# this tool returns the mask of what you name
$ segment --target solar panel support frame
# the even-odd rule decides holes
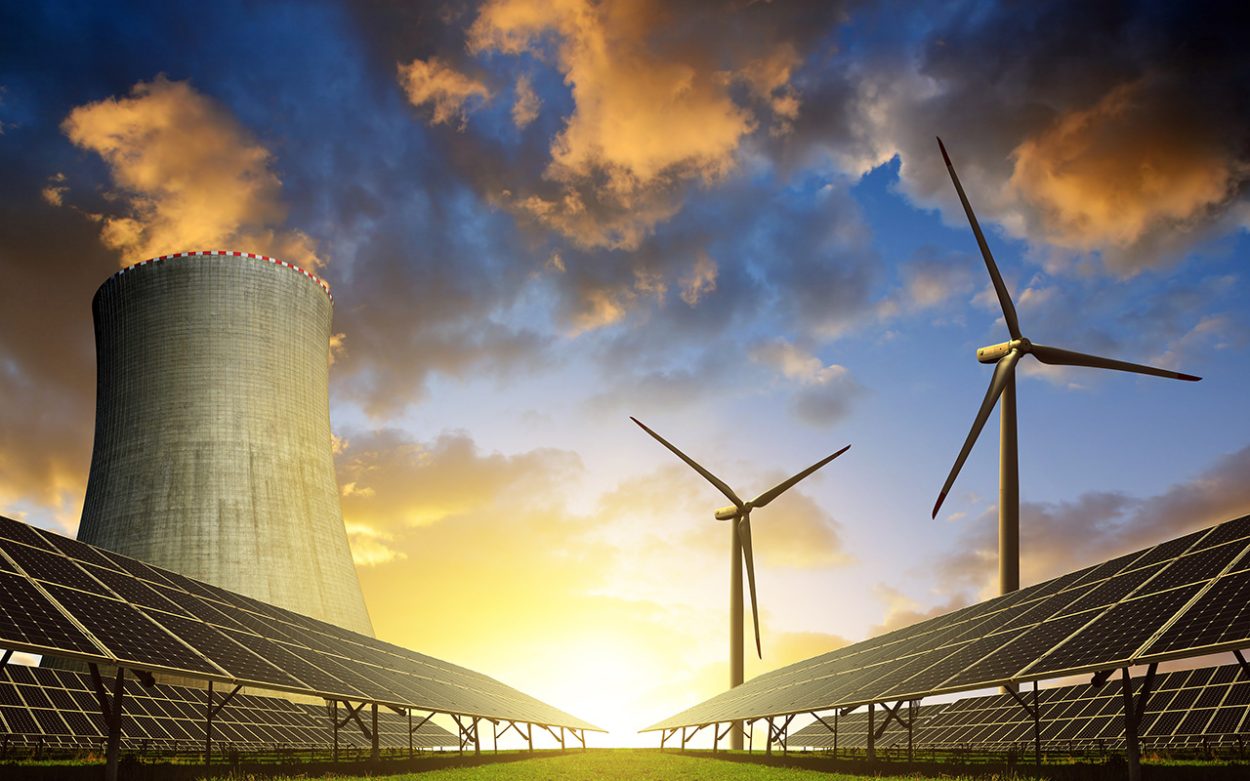
[[[1129,781],[1141,781],[1140,749],[1139,742],[1139,727],[1145,712],[1157,670],[1157,663],[1150,663],[1148,670],[1139,693],[1135,696],[1133,692],[1132,680],[1128,666],[1122,668],[1122,696],[1124,708],[1124,729],[1126,741],[1126,759]]]
[[[378,723],[378,702],[372,702],[370,707],[371,711],[371,729],[369,733],[371,744],[371,761],[376,762],[380,760],[380,753]]]
[[[412,718],[412,709],[407,709],[408,727],[408,748],[409,760],[413,759],[413,735],[431,719],[436,714],[433,710],[414,726]]]
[[[1238,663],[1241,671],[1246,678],[1250,680],[1250,666],[1240,649],[1234,649],[1232,652]],[[0,669],[2,669],[4,665],[0,664]]]
[[[224,697],[220,703],[214,704],[213,699],[214,693],[213,682],[210,678],[208,682],[206,697],[205,744],[205,767],[211,766],[212,756],[213,718],[243,689],[241,684],[236,685],[231,692]]]
[[[105,781],[117,781],[119,764],[122,717],[124,710],[125,668],[117,666],[113,695],[110,699],[99,671],[98,665],[90,662],[89,669],[102,714],[108,729],[106,741]]]

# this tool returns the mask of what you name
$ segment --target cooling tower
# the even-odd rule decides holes
[[[372,630],[348,546],[334,472],[328,410],[328,350],[333,305],[328,286],[315,275],[281,261],[239,252],[196,252],[160,257],[123,269],[101,285],[93,300],[98,369],[95,439],[79,539],[371,636]]]

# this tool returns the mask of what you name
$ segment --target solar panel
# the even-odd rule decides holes
[[[0,628],[0,647],[126,667],[335,698],[359,700],[473,716],[590,730],[598,728],[484,675],[115,554],[0,518]]]
[[[0,647],[24,649],[37,653],[58,651],[98,655],[102,651],[29,581],[21,576],[0,573]]]
[[[1250,713],[1250,682],[1242,676],[1238,664],[1158,675],[1139,734],[1144,745],[1160,747],[1236,741]],[[919,748],[976,748],[999,751],[1033,742],[1033,720],[1008,694],[964,698],[954,702],[920,706],[911,741]],[[1042,744],[1047,750],[1082,749],[1098,741],[1106,749],[1117,749],[1123,745],[1120,684],[1116,680],[1096,690],[1086,683],[1040,690]],[[859,711],[837,719],[839,749],[863,749],[867,744],[867,711]],[[832,731],[818,720],[789,735],[787,744],[792,747],[832,748],[834,739]],[[907,744],[907,732],[893,722],[876,742],[878,749]],[[832,726],[834,716],[826,714],[823,720]],[[882,716],[878,712],[876,725],[880,729]],[[1022,693],[1031,703],[1031,692]]]
[[[58,586],[49,586],[48,590],[65,611],[109,649],[113,658],[122,663],[132,663],[161,669],[221,676],[221,671],[205,660],[203,656],[161,629],[138,609],[118,600],[106,598]]]
[[[941,616],[764,675],[646,728],[656,730],[912,698],[1113,668],[1248,646],[1250,638],[1250,572],[1237,569],[1250,558],[1250,519],[1249,515]]]
[[[41,739],[46,746],[98,747],[106,733],[88,675],[11,665],[0,676],[0,730],[11,743],[33,743]],[[334,740],[326,706],[293,702],[277,697],[240,694],[214,716],[214,743],[224,748],[330,747]],[[152,688],[137,688],[123,700],[128,717],[123,728],[123,744],[130,747],[202,750],[205,737],[205,690],[181,686],[160,685]],[[403,748],[408,747],[408,718],[388,711],[379,711],[380,747]],[[413,737],[413,747],[456,746],[459,738],[433,722],[426,722]],[[356,729],[341,729],[339,736],[341,746],[369,747],[369,741]]]

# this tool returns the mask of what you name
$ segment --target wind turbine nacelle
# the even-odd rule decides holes
[[[977,351],[977,361],[986,364],[994,364],[1015,349],[1026,353],[1031,345],[1026,339],[1019,339],[980,348]]]
[[[717,520],[724,521],[732,520],[738,517],[739,513],[739,509],[735,506],[728,506],[716,510],[714,516]]]

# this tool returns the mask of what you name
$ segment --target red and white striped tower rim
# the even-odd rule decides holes
[[[333,303],[333,296],[327,282],[315,274],[295,264],[258,254],[236,251],[214,250],[192,251],[175,253],[147,259],[124,267],[111,276],[110,280],[134,269],[151,264],[162,263],[174,259],[207,256],[221,256],[245,258],[267,262],[299,273],[317,284]]]

